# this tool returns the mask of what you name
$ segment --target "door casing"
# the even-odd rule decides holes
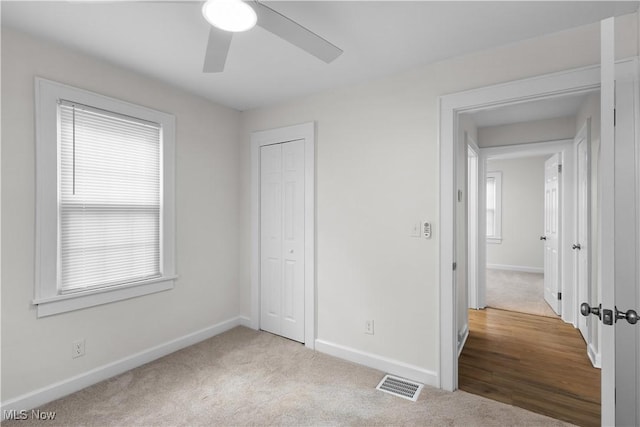
[[[456,296],[453,278],[453,264],[455,260],[454,226],[455,210],[455,162],[455,147],[459,144],[458,129],[459,114],[477,111],[490,107],[511,105],[532,100],[546,99],[569,94],[580,94],[600,89],[600,66],[596,65],[567,71],[559,72],[453,94],[441,96],[439,100],[440,186],[439,193],[440,201],[440,240],[439,244],[440,262],[439,268],[440,286],[439,316],[440,320],[440,351],[439,382],[441,388],[451,391],[457,389],[458,383],[457,360],[457,317]],[[616,62],[616,72],[627,70],[631,67],[636,70],[637,57]]]
[[[314,349],[316,336],[316,316],[315,301],[316,297],[315,274],[315,122],[310,122],[301,124],[251,133],[251,317],[250,324],[252,329],[260,330],[260,147],[262,146],[298,140],[304,140],[305,154],[305,176],[304,217],[305,221],[304,238],[304,288],[305,292],[304,305],[305,313],[304,318],[305,322],[304,343],[307,348]]]
[[[468,265],[467,273],[468,281],[468,302],[469,308],[479,309],[481,307],[478,295],[479,282],[478,265],[478,231],[480,224],[478,217],[479,191],[479,149],[476,143],[469,135],[465,135],[468,155],[467,159],[468,163],[467,186],[467,206],[468,216],[467,220],[468,240],[467,246],[468,256],[467,255]]]

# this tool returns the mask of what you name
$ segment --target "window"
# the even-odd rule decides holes
[[[36,79],[37,107],[37,261],[36,303],[39,317],[134,297],[172,288],[175,277],[174,248],[174,120],[173,116],[42,79]]]
[[[488,172],[486,175],[486,217],[487,221],[486,230],[487,243],[501,243],[501,212],[502,176],[501,172]]]

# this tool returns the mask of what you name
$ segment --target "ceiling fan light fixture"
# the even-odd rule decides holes
[[[202,11],[204,17],[210,24],[222,30],[232,32],[239,32],[246,31],[254,27],[257,21],[257,15],[253,8],[241,0],[207,0],[203,6]]]

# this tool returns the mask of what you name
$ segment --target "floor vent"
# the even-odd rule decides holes
[[[384,392],[416,402],[420,393],[420,392],[424,386],[422,384],[401,378],[390,375],[385,375],[385,376],[376,388]]]

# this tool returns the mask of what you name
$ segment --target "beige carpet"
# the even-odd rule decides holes
[[[93,386],[40,408],[44,411],[57,411],[55,421],[11,421],[2,424],[8,426],[167,426],[171,425],[190,426],[277,425],[308,426],[359,425],[364,426],[420,425],[433,426],[560,426],[568,424],[511,406],[460,391],[452,393],[426,387],[416,403],[374,390],[383,373],[309,350],[300,344],[266,333],[240,327]]]
[[[518,272],[493,269],[487,269],[486,292],[486,305],[489,307],[549,317],[558,317],[549,306],[544,299],[544,274]]]

